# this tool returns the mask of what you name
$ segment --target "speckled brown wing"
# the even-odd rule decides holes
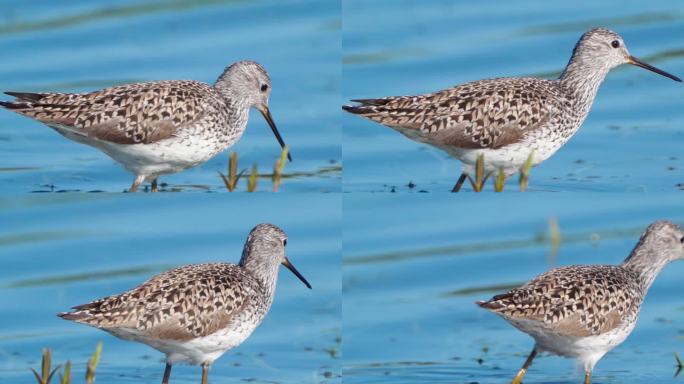
[[[404,96],[373,99],[352,100],[362,104],[358,106],[346,106],[345,110],[394,128],[418,131],[435,144],[446,145],[469,149],[484,148],[497,148],[520,141],[528,131],[534,130],[550,120],[554,114],[556,109],[550,101],[556,86],[548,80],[529,78],[504,79],[480,80],[430,94],[415,96]]]
[[[61,317],[104,329],[117,328],[126,328],[145,332],[154,337],[183,341],[211,334],[225,327],[233,320],[234,316],[250,304],[249,299],[256,296],[249,291],[259,289],[243,271],[235,265],[222,263],[187,265],[156,276],[130,291],[121,295],[112,296],[76,307],[72,313],[59,314]]]
[[[6,92],[19,100],[12,102],[3,102],[3,106],[23,115],[30,117],[57,129],[65,129],[73,133],[104,141],[120,144],[152,143],[172,137],[178,130],[190,125],[203,117],[205,113],[203,100],[214,92],[208,84],[195,81],[159,81],[118,86],[84,94],[48,93],[28,93]]]
[[[641,297],[638,285],[630,283],[638,281],[637,276],[627,276],[631,273],[623,268],[612,266],[570,266],[555,269],[539,276],[521,287],[504,294],[498,295],[485,302],[477,302],[480,306],[488,309],[512,321],[519,320],[531,320],[543,323],[559,334],[581,337],[598,334],[612,330],[637,313],[639,304],[635,298]]]

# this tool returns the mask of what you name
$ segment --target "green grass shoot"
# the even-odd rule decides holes
[[[469,177],[474,192],[481,192],[483,188],[485,180],[484,171],[484,154],[480,153],[476,159],[475,176],[475,180]]]
[[[520,191],[523,192],[527,189],[529,181],[530,172],[533,164],[534,149],[529,155],[523,166],[522,166],[520,171],[519,186]]]
[[[67,361],[65,365],[63,374],[60,375],[60,384],[71,384],[71,362]]]
[[[497,176],[495,180],[494,188],[495,192],[503,192],[505,184],[505,175],[503,169],[504,168],[500,168]]]
[[[95,351],[89,360],[87,365],[86,376],[86,384],[92,384],[95,382],[95,378],[96,368],[99,363],[101,355],[102,349],[102,344],[103,343],[99,342],[96,347]]]
[[[58,366],[51,370],[51,353],[50,349],[46,348],[42,351],[41,371],[39,374],[35,369],[31,368],[31,370],[36,378],[38,384],[49,384],[53,376],[60,366]]]
[[[286,145],[282,150],[280,156],[274,165],[274,169],[272,177],[273,187],[273,192],[278,192],[285,164],[287,160],[288,148]]]
[[[253,164],[251,172],[248,180],[247,181],[248,183],[247,188],[248,192],[255,192],[257,187],[258,174],[257,163]]]

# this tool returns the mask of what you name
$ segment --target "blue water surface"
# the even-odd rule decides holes
[[[341,202],[334,194],[261,194],[259,200],[248,194],[233,195],[229,202],[215,194],[194,194],[191,200],[184,194],[160,194],[154,197],[107,194],[54,194],[0,199],[0,253],[3,265],[0,271],[0,318],[0,382],[32,384],[36,382],[28,368],[39,368],[42,348],[51,348],[54,365],[72,361],[73,383],[82,383],[86,363],[99,341],[103,343],[101,362],[97,369],[97,383],[141,383],[160,382],[164,367],[162,354],[142,344],[123,341],[97,329],[60,319],[55,315],[76,305],[130,289],[154,275],[175,266],[206,262],[239,262],[244,242],[251,228],[261,222],[271,222],[283,228],[289,237],[286,253],[291,261],[314,287],[310,291],[285,268],[281,268],[275,300],[270,312],[260,326],[244,343],[215,362],[210,373],[210,382],[301,383],[340,383],[341,303],[341,242],[340,238]],[[201,375],[200,367],[174,366],[171,380],[175,383],[198,383]]]
[[[171,79],[192,79],[213,83],[226,66],[235,61],[249,59],[262,63],[272,77],[271,111],[283,137],[290,148],[295,162],[286,164],[283,191],[339,191],[341,183],[340,113],[341,49],[340,30],[341,22],[339,1],[294,0],[244,1],[231,0],[59,1],[4,1],[0,14],[0,49],[3,53],[0,69],[0,90],[72,92],[84,92],[129,82]],[[65,139],[45,126],[8,111],[0,111],[0,188],[3,194],[37,191],[123,191],[130,186],[133,176],[100,151]],[[226,172],[229,151],[237,151],[241,169],[250,169],[255,162],[261,174],[270,174],[281,150],[259,112],[253,111],[246,133],[235,147],[196,168],[161,178],[166,190],[205,191],[226,191],[217,171]],[[269,177],[263,177],[258,190],[270,190]]]
[[[474,2],[443,0],[343,0],[343,99],[350,99],[428,93],[473,80],[507,76],[534,76],[554,79],[564,67],[578,38],[589,28],[599,26],[612,28],[623,36],[632,54],[684,78],[684,3],[674,0],[647,2],[635,0],[598,2],[587,0],[564,2],[533,0],[505,2],[491,0]],[[610,73],[600,89],[591,113],[578,133],[553,157],[532,171],[531,190],[572,191],[669,191],[681,188],[684,159],[681,148],[684,137],[684,85],[634,66],[624,65]],[[344,191],[449,191],[460,173],[460,163],[439,150],[411,141],[390,128],[344,113]]]

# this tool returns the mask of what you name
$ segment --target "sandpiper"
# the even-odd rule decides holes
[[[168,383],[173,364],[181,362],[202,366],[202,383],[206,384],[209,368],[214,361],[227,351],[237,346],[247,339],[267,314],[273,301],[280,263],[292,271],[308,288],[312,287],[289,261],[285,254],[287,237],[281,229],[271,224],[259,224],[252,230],[247,238],[239,264],[215,263],[183,266],[157,275],[140,285],[126,292],[74,307],[74,312],[58,314],[62,318],[93,326],[120,338],[144,343],[166,354],[166,366],[162,383]]]
[[[468,177],[474,173],[478,156],[483,155],[486,177],[501,172],[507,177],[518,172],[530,155],[534,166],[550,157],[575,134],[588,114],[599,86],[611,68],[626,63],[633,64],[680,82],[679,78],[654,67],[630,55],[621,36],[607,29],[597,27],[585,33],[576,44],[569,62],[559,78],[554,80],[534,78],[503,78],[475,81],[433,93],[415,96],[404,96],[351,100],[361,105],[342,107],[347,111],[395,129],[409,138],[439,148],[462,162],[462,173],[452,191],[457,192]]]
[[[533,337],[536,343],[531,353],[513,380],[513,384],[519,384],[538,352],[545,352],[575,359],[586,369],[584,384],[589,384],[594,366],[605,354],[624,341],[634,329],[645,295],[662,268],[671,261],[684,258],[684,229],[668,221],[657,221],[648,227],[631,253],[623,263],[617,266],[607,265],[568,266],[554,269],[535,278],[524,285],[507,293],[495,296],[488,301],[478,301],[478,305],[497,314],[517,328]]]
[[[136,176],[129,192],[135,192],[143,181],[150,181],[153,192],[157,191],[157,179],[159,175],[179,172],[203,163],[239,140],[246,128],[250,108],[255,107],[261,112],[282,148],[286,146],[269,111],[268,102],[271,91],[271,79],[261,64],[252,61],[241,61],[228,66],[212,86],[202,82],[185,80],[159,81],[129,84],[83,94],[4,92],[17,100],[0,102],[1,106],[44,123],[68,139],[100,149]]]

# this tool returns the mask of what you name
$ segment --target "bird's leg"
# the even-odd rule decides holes
[[[131,187],[128,192],[134,193],[135,191],[136,193],[141,183],[144,181],[145,177],[144,175],[137,175]]]
[[[206,362],[202,364],[202,379],[201,384],[207,384],[208,382],[208,374],[210,363]]]
[[[156,178],[152,180],[151,185],[151,192],[158,192],[157,178]]]
[[[452,192],[459,192],[466,179],[468,175],[466,173],[462,173],[454,186],[452,190]]]
[[[590,384],[591,382],[591,378],[592,374],[591,370],[587,370],[585,374],[584,384]]]
[[[162,382],[162,384],[168,384],[171,372],[172,365],[171,364],[167,362],[166,365]]]
[[[532,363],[537,354],[537,350],[535,345],[535,347],[526,360],[522,367],[519,371],[515,377],[512,382],[512,384],[520,384],[527,370]]]

